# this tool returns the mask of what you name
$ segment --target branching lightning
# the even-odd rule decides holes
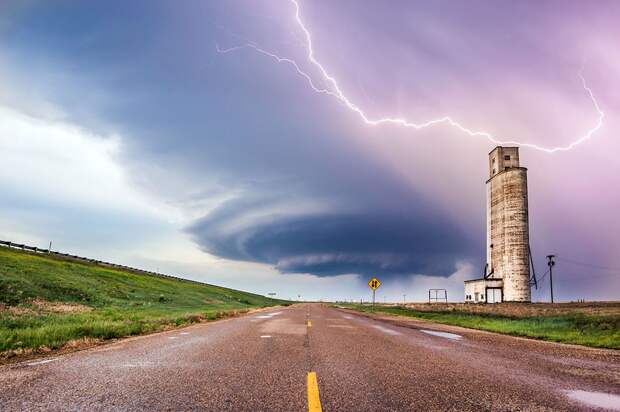
[[[497,145],[516,145],[550,153],[570,150],[592,137],[602,126],[605,115],[601,109],[592,91],[588,86],[581,70],[579,74],[582,84],[598,115],[596,124],[583,135],[565,146],[549,147],[541,146],[536,144],[509,139],[505,140],[499,139],[489,132],[472,130],[458,122],[449,116],[445,116],[418,123],[403,118],[389,117],[374,119],[370,117],[356,104],[347,97],[340,87],[337,81],[315,57],[311,33],[302,20],[298,0],[290,0],[295,9],[295,21],[305,37],[308,61],[318,70],[328,88],[317,86],[316,82],[309,74],[302,70],[299,64],[291,59],[281,57],[252,43],[226,49],[222,49],[216,45],[218,53],[227,53],[246,48],[252,49],[280,63],[292,66],[295,70],[307,83],[313,91],[331,96],[337,99],[346,107],[358,115],[365,124],[375,126],[386,124],[392,124],[417,130],[440,124],[447,124],[472,137],[480,137],[485,138]]]

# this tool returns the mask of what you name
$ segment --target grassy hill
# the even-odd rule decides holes
[[[253,294],[220,287],[135,273],[20,251],[1,247],[0,252],[0,357],[5,358],[18,355],[92,343],[96,341],[146,333],[205,320],[211,320],[256,308],[278,305],[284,302]]]

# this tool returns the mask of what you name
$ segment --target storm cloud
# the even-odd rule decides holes
[[[21,138],[29,150],[3,145],[4,164],[20,164],[42,150],[75,160],[55,162],[44,191],[28,183],[28,177],[0,179],[6,199],[16,199],[16,186],[33,188],[29,204],[41,206],[29,214],[21,204],[3,212],[5,233],[34,233],[31,238],[71,243],[77,254],[86,243],[108,260],[121,249],[152,250],[142,245],[162,243],[156,250],[190,250],[214,263],[227,262],[213,270],[226,284],[251,289],[265,284],[252,270],[270,271],[273,286],[296,279],[325,285],[341,274],[378,275],[392,279],[424,274],[437,285],[460,267],[459,279],[479,275],[484,257],[486,155],[493,145],[484,138],[473,138],[443,125],[418,131],[389,126],[370,127],[336,99],[314,92],[293,68],[246,48],[222,55],[216,49],[252,43],[296,61],[322,86],[319,74],[308,64],[305,45],[288,1],[135,2],[122,3],[29,2],[7,1],[0,4],[0,104],[14,121],[28,114],[28,125],[20,135],[5,127],[1,139]],[[618,38],[619,3],[611,1],[585,6],[578,2],[476,2],[476,6],[441,2],[425,3],[369,1],[361,8],[357,2],[300,2],[305,22],[312,30],[316,57],[325,63],[347,95],[374,118],[395,115],[419,121],[451,115],[467,126],[502,136],[550,146],[568,143],[592,126],[596,116],[577,76],[585,58],[584,74],[608,116],[604,128],[573,151],[551,155],[523,148],[520,156],[529,170],[531,241],[536,267],[543,267],[546,253],[562,254],[576,260],[618,268],[618,219],[613,219],[620,204],[619,192],[612,190],[620,172],[617,117],[620,106],[617,95],[620,58],[614,40]],[[581,297],[582,288],[608,298],[620,278],[599,273],[596,285],[575,268],[565,270],[574,280],[560,283],[560,295]],[[191,244],[169,245],[152,234],[159,225]],[[61,124],[62,136],[79,132],[83,146],[67,144],[53,132]],[[82,177],[79,191],[68,184],[56,191],[60,175]],[[110,216],[101,227],[72,224],[82,214],[86,223]],[[52,214],[54,231],[39,224]],[[219,274],[221,266],[245,262]],[[57,201],[63,208],[50,209]]]
[[[208,252],[229,259],[259,262],[273,265],[283,273],[307,273],[323,276],[346,274],[371,274],[387,276],[406,275],[420,273],[443,276],[454,273],[457,261],[475,256],[475,248],[468,247],[470,239],[453,224],[430,211],[419,210],[401,211],[385,209],[373,209],[314,212],[304,213],[278,211],[263,202],[252,203],[245,200],[228,201],[204,218],[199,220],[188,229],[198,243]]]

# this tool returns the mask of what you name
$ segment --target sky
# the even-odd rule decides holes
[[[53,241],[53,249],[264,294],[272,292],[283,298],[346,300],[370,299],[367,280],[374,275],[383,281],[378,300],[424,300],[430,288],[446,288],[450,300],[463,300],[463,280],[481,277],[485,261],[485,188],[488,153],[496,144],[484,135],[472,135],[466,130],[486,132],[501,140],[521,143],[521,165],[528,168],[531,246],[537,275],[543,277],[548,253],[558,255],[553,281],[556,300],[620,300],[620,155],[620,3],[564,1],[392,1],[286,1],[111,1],[101,2],[10,0],[0,3],[0,235],[2,239],[45,247]],[[396,124],[367,124],[359,111],[368,119],[401,118],[420,124],[447,116],[468,130],[444,122],[417,129]],[[534,301],[549,298],[548,275],[533,293]],[[571,150],[538,150],[571,146]]]

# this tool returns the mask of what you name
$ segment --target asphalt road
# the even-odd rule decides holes
[[[321,408],[325,411],[485,411],[590,410],[597,404],[620,410],[620,353],[533,341],[417,321],[373,318],[317,304],[304,304],[127,340],[61,356],[0,367],[0,410],[103,411],[158,410],[303,411]]]

